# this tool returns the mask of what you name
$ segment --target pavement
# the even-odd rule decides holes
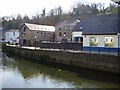
[[[44,48],[36,47],[32,47],[22,46],[22,47],[18,45],[12,45],[6,44],[7,46],[18,47],[29,49],[36,50],[42,50],[55,51],[61,51],[66,52],[79,53],[87,53],[94,54],[107,55],[113,55],[117,56],[117,52],[115,53],[116,52],[111,53],[113,52],[97,52],[93,51],[89,52],[91,51],[87,51],[75,50],[70,50],[64,49],[66,50],[62,49],[56,49]]]

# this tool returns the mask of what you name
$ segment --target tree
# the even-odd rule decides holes
[[[111,3],[110,3],[109,7],[106,8],[110,11],[108,12],[112,14],[117,14],[118,13],[118,9],[116,5]]]
[[[30,20],[30,19],[26,14],[23,18],[24,23],[25,22],[29,22]]]
[[[100,14],[105,14],[105,9],[106,11],[104,3],[98,3],[99,13]]]
[[[47,10],[43,9],[43,13],[40,15],[43,17],[47,16],[46,15],[46,11]]]
[[[63,13],[62,7],[60,5],[59,7],[52,9],[51,10],[49,13],[50,16],[56,16],[64,14]]]
[[[98,5],[93,3],[91,5],[91,10],[93,15],[97,15],[99,10],[98,9]]]
[[[49,12],[49,16],[54,16],[54,10],[53,9]]]

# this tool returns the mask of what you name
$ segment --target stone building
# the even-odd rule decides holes
[[[55,27],[54,26],[40,25],[34,24],[26,23],[21,27],[20,32],[20,38],[19,36],[20,40],[20,45],[26,45],[30,46],[34,44],[36,42],[41,43],[39,42],[46,41],[51,41],[49,42],[54,41],[55,33]]]
[[[69,19],[71,20],[67,20],[59,22],[55,27],[55,41],[60,42],[72,42],[72,31],[75,26],[78,22],[81,22],[77,19]]]

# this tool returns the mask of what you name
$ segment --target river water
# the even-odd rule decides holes
[[[109,73],[108,76],[103,74],[97,74],[90,72],[92,73],[87,72],[87,73],[83,71],[78,73],[79,72],[74,72],[62,69],[58,70],[60,69],[53,67],[45,65],[35,63],[31,62],[28,60],[18,58],[14,57],[15,58],[6,55],[5,53],[0,53],[0,88],[118,88],[119,84],[120,85],[117,80],[118,80],[118,77],[113,75],[114,76],[109,76]]]

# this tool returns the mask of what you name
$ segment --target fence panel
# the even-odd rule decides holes
[[[39,47],[42,48],[56,49],[60,49],[69,50],[82,50],[82,43],[40,43]]]
[[[95,47],[87,46],[83,46],[83,43],[67,43],[69,42],[65,43],[59,43],[54,42],[50,43],[41,43],[37,44],[38,47],[48,49],[56,49],[63,50],[67,51],[65,50],[79,51],[86,53],[90,53],[103,54],[111,54],[118,55],[118,52],[120,52],[120,49],[116,48],[106,47]]]

